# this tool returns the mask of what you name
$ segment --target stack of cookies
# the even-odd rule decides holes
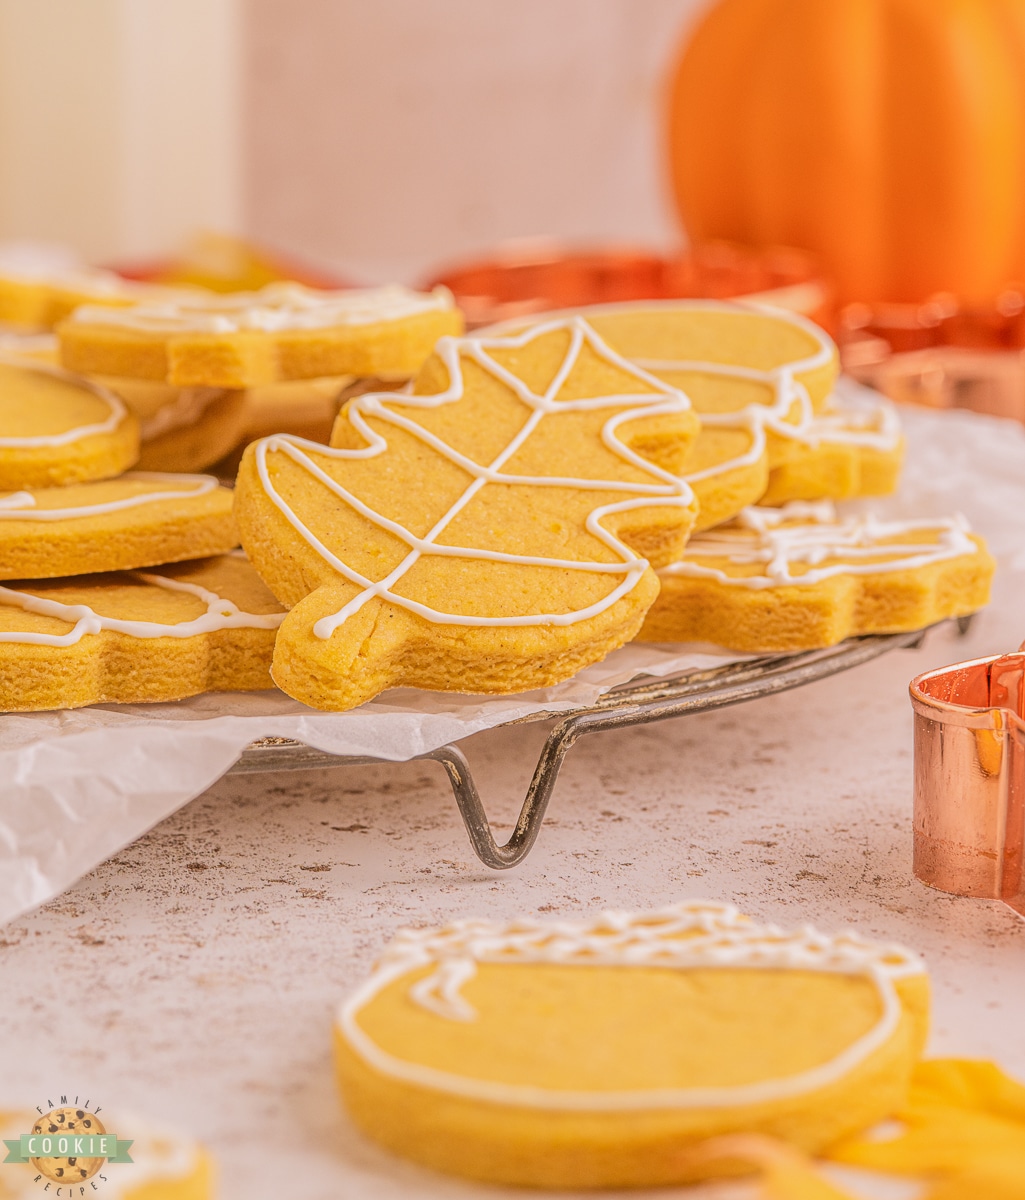
[[[898,480],[903,444],[894,410],[880,397],[838,389],[836,349],[821,329],[798,317],[705,300],[604,306],[466,338],[448,293],[420,294],[398,286],[351,292],[324,292],[278,283],[258,293],[223,296],[197,291],[91,298],[58,324],[60,367],[25,355],[0,366],[0,578],[38,581],[2,588],[0,709],[183,697],[204,690],[271,685],[316,708],[345,711],[396,685],[497,695],[552,685],[631,640],[714,643],[736,651],[781,651],[827,645],[856,634],[913,629],[979,608],[987,599],[992,560],[959,519],[888,523],[837,514],[831,501],[889,493]],[[258,394],[282,429],[248,445],[233,496],[209,477],[165,472],[203,466],[244,436]],[[328,441],[300,436],[302,398],[335,396],[349,384]],[[245,553],[224,558],[240,537]]]
[[[833,502],[887,495],[898,487],[904,444],[895,407],[882,396],[839,380],[836,347],[820,328],[798,316],[706,300],[600,306],[583,312],[593,329],[631,361],[686,392],[700,417],[701,431],[684,472],[701,506],[695,532],[682,557],[660,571],[661,590],[642,627],[640,641],[705,642],[752,654],[826,647],[852,636],[920,629],[945,618],[972,613],[987,603],[994,564],[980,538],[972,536],[962,518],[881,521],[854,506],[844,515]]]
[[[0,364],[0,709],[8,711],[72,707],[101,702],[170,701],[202,692],[267,688],[275,635],[284,611],[238,548],[232,493],[211,476],[179,472],[183,466],[210,461],[238,441],[244,426],[232,423],[248,386],[305,376],[371,374],[379,368],[411,375],[441,334],[461,330],[461,319],[446,296],[421,296],[398,288],[361,293],[318,293],[292,285],[247,297],[151,290],[128,297],[98,287],[61,327],[64,358],[88,373],[58,367],[45,347],[9,352]],[[56,282],[35,281],[36,300],[49,287],[56,300],[3,312],[21,327],[46,324],[64,314]]]
[[[631,639],[714,643],[736,651],[770,652],[825,646],[852,635],[913,629],[979,608],[987,599],[993,561],[959,519],[883,523],[859,516],[838,516],[828,499],[890,492],[898,479],[903,444],[894,412],[881,398],[836,393],[837,350],[820,329],[797,317],[701,301],[605,307],[438,343],[407,392],[357,396],[340,413],[329,448],[278,435],[248,448],[236,484],[236,514],[244,547],[267,585],[289,610],[276,642],[272,675],[285,692],[317,708],[348,709],[395,685],[498,694],[554,684]]]

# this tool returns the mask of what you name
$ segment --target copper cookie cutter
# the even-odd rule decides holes
[[[910,691],[915,715],[914,756],[914,873],[923,883],[957,895],[1001,900],[1025,917],[1025,646],[1025,642],[1018,652],[975,660],[925,673],[912,681]]]

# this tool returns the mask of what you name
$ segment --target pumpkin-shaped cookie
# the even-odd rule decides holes
[[[902,1103],[927,1030],[928,987],[920,961],[902,948],[871,943],[851,934],[830,937],[806,928],[792,933],[753,923],[726,906],[692,902],[648,914],[609,913],[584,922],[464,920],[440,929],[405,930],[394,940],[367,981],[342,1006],[336,1024],[336,1057],[342,1092],[353,1119],[364,1132],[396,1152],[438,1169],[493,1182],[558,1188],[648,1186],[685,1182],[710,1171],[688,1159],[687,1148],[716,1135],[745,1132],[771,1135],[814,1152],[887,1116]]]

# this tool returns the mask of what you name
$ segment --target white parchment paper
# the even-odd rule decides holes
[[[555,713],[593,702],[605,690],[640,674],[661,675],[733,661],[740,656],[709,653],[705,647],[629,645],[557,687],[509,697],[492,698],[394,690],[350,713],[319,714],[277,692],[203,696],[177,703],[142,706],[95,706],[83,710],[0,716],[0,923],[59,894],[92,868],[210,786],[253,740],[266,736],[289,737],[329,752],[403,760],[519,717],[543,711]],[[904,410],[909,457],[898,496],[860,505],[893,515],[940,516],[962,511],[990,543],[1001,564],[993,604],[1018,606],[1025,638],[1025,427],[968,413],[938,413]]]

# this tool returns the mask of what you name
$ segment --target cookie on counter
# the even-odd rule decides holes
[[[659,589],[651,564],[671,562],[681,552],[696,515],[692,492],[678,476],[699,425],[682,393],[612,352],[583,321],[569,317],[545,324],[515,338],[443,338],[408,393],[366,394],[349,401],[337,420],[330,447],[290,437],[269,437],[246,449],[236,487],[236,515],[242,541],[253,564],[290,612],[279,632],[273,674],[279,687],[316,708],[348,709],[395,685],[478,693],[510,693],[557,683],[632,638]]]
[[[0,491],[63,485],[115,476],[135,464],[139,453],[139,423],[118,396],[100,384],[39,361],[12,355],[0,359]]]
[[[239,544],[232,514],[232,493],[211,476],[168,473],[130,472],[112,480],[0,494],[0,579],[38,579],[154,566],[226,553]]]
[[[212,294],[167,303],[143,304],[120,309],[86,306],[78,309],[57,328],[63,365],[90,374],[145,380],[181,387],[243,388],[291,380],[348,375],[369,376],[384,373],[414,375],[440,336],[462,333],[463,319],[446,289],[423,294],[397,285],[362,290],[320,291],[295,283],[274,283],[256,293]]]
[[[175,700],[209,691],[256,690],[273,686],[269,674],[275,634],[284,612],[243,556],[233,554],[137,572],[123,572],[0,584],[0,712],[72,708],[100,702],[131,703]]]
[[[387,947],[371,975],[340,1008],[334,1032],[340,1088],[352,1119],[363,1132],[396,1153],[441,1171],[495,1183],[566,1189],[662,1186],[692,1181],[723,1169],[686,1153],[691,1146],[720,1134],[761,1133],[814,1153],[889,1116],[906,1100],[911,1073],[924,1045],[928,1016],[928,982],[920,959],[901,947],[870,942],[850,933],[830,937],[806,927],[793,932],[754,923],[729,906],[690,902],[648,913],[607,913],[586,921],[464,920],[442,928],[405,930]]]
[[[41,1194],[65,1196],[105,1195],[120,1200],[215,1200],[214,1164],[208,1151],[195,1140],[177,1130],[143,1120],[131,1114],[64,1104],[41,1115],[37,1110],[0,1112],[0,1138],[18,1144],[24,1135],[68,1141],[64,1150],[74,1149],[74,1138],[107,1135],[116,1141],[115,1158],[125,1161],[109,1161],[103,1157],[85,1157],[71,1153],[32,1157],[26,1162],[6,1161],[0,1174],[0,1200],[28,1200]]]
[[[779,508],[750,507],[735,520],[692,539],[680,560],[660,570],[661,590],[644,623],[638,640],[660,642],[710,642],[738,652],[779,652],[827,647],[853,636],[917,630],[947,618],[969,615],[987,605],[995,564],[982,538],[971,534],[962,518],[881,519],[864,515],[840,516],[830,502],[791,502]]]

